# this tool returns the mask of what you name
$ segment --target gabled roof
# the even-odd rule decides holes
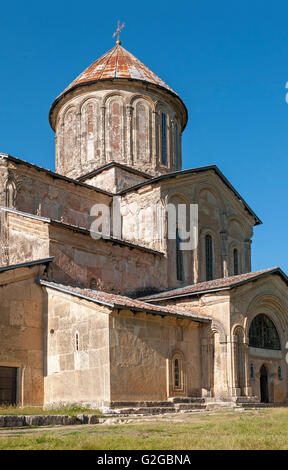
[[[116,309],[128,309],[134,311],[144,312],[156,315],[189,319],[194,321],[203,322],[208,322],[212,319],[208,317],[194,314],[173,308],[169,306],[167,307],[151,305],[139,300],[128,297],[85,288],[75,287],[58,283],[44,279],[38,279],[37,282],[41,285],[90,301]]]
[[[30,168],[33,168],[38,171],[45,173],[53,178],[62,180],[80,186],[87,188],[95,192],[102,193],[113,198],[114,194],[103,189],[99,188],[93,186],[68,177],[44,168],[38,165],[30,163],[25,160],[12,156],[8,154],[0,153],[0,159],[5,159],[14,163],[24,165]]]
[[[119,168],[123,170],[137,175],[142,177],[146,179],[150,179],[153,177],[152,176],[148,174],[129,166],[120,163],[115,161],[112,161],[100,167],[93,170],[88,173],[76,178],[76,181],[83,182],[88,179],[89,179],[106,170],[114,167]]]
[[[229,290],[250,282],[254,281],[262,277],[273,274],[279,274],[288,286],[288,276],[278,267],[277,267],[267,269],[238,275],[199,283],[192,285],[167,291],[152,295],[139,298],[139,300],[147,302],[155,302],[178,297],[183,297],[196,295],[200,295],[212,292],[216,292],[224,290]]]
[[[179,177],[190,174],[212,170],[218,175],[226,186],[233,192],[237,199],[239,199],[250,214],[255,220],[255,225],[259,225],[263,223],[262,222],[250,207],[220,170],[216,165],[206,165],[208,166],[197,167],[164,174],[155,177],[123,190],[118,193],[120,195],[124,195],[130,192],[136,191],[140,188],[157,183],[160,181],[167,179]]]

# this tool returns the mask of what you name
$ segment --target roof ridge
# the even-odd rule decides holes
[[[129,297],[124,295],[111,293],[103,291],[98,291],[89,288],[78,286],[73,286],[45,278],[37,278],[36,282],[42,285],[53,288],[60,291],[83,298],[90,301],[101,303],[110,307],[111,308],[116,308],[123,307],[123,310],[128,309],[136,311],[145,311],[148,313],[158,314],[162,316],[166,315],[175,317],[176,316],[184,318],[190,318],[191,320],[208,322],[212,319],[207,316],[195,314],[180,309],[176,309],[171,306],[161,306],[150,304],[140,300]]]
[[[115,49],[118,46],[114,46],[111,50],[106,53],[107,54],[109,54],[108,58],[107,56],[107,60],[105,64],[105,65],[100,73],[100,75],[98,79],[102,79],[101,78],[113,54]],[[92,72],[91,70],[91,72],[88,76],[87,79],[88,79]],[[105,57],[105,54],[104,55]],[[94,63],[95,65],[95,62]],[[93,70],[94,72],[94,69]]]
[[[279,266],[247,273],[232,276],[224,277],[208,281],[204,281],[193,284],[164,291],[144,297],[139,297],[139,300],[146,302],[160,301],[166,299],[170,299],[174,297],[198,294],[230,289],[241,285],[250,281],[252,281],[266,274],[273,274],[278,271],[282,277],[283,276],[288,284],[288,277]]]

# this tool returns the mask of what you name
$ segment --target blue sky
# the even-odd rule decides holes
[[[252,270],[278,265],[288,273],[287,231],[288,105],[285,100],[288,77],[288,1],[243,0],[239,2],[223,0],[137,2],[133,1],[83,2],[50,0],[48,4],[28,0],[1,3],[0,82],[0,151],[54,170],[54,135],[48,123],[48,111],[55,97],[85,68],[114,45],[112,37],[118,19],[126,23],[121,39],[124,46],[169,84],[181,97],[188,108],[189,120],[183,136],[183,168],[214,164],[218,166],[265,224],[255,227],[252,249]]]

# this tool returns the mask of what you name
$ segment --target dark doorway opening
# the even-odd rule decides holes
[[[0,405],[12,405],[16,404],[16,386],[17,368],[11,367],[0,367]]]
[[[261,402],[266,403],[270,402],[269,401],[268,388],[268,372],[266,367],[265,366],[263,364],[260,370],[260,386]]]

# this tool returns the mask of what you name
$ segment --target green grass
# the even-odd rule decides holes
[[[52,415],[59,414],[72,416],[77,414],[86,413],[96,414],[101,416],[100,410],[93,410],[88,407],[84,407],[77,403],[73,403],[68,406],[63,404],[56,407],[52,409],[46,409],[46,410],[41,407],[24,407],[22,408],[14,406],[0,406],[0,415]]]
[[[175,415],[164,418],[138,419],[133,422],[129,420],[128,424],[81,426],[31,430],[18,429],[13,431],[0,431],[0,450],[9,449],[77,449],[88,450],[92,449],[117,450],[134,449],[153,450],[220,449],[241,449],[245,450],[268,449],[288,449],[288,408],[278,408],[268,410],[237,412],[233,410],[209,413]]]

